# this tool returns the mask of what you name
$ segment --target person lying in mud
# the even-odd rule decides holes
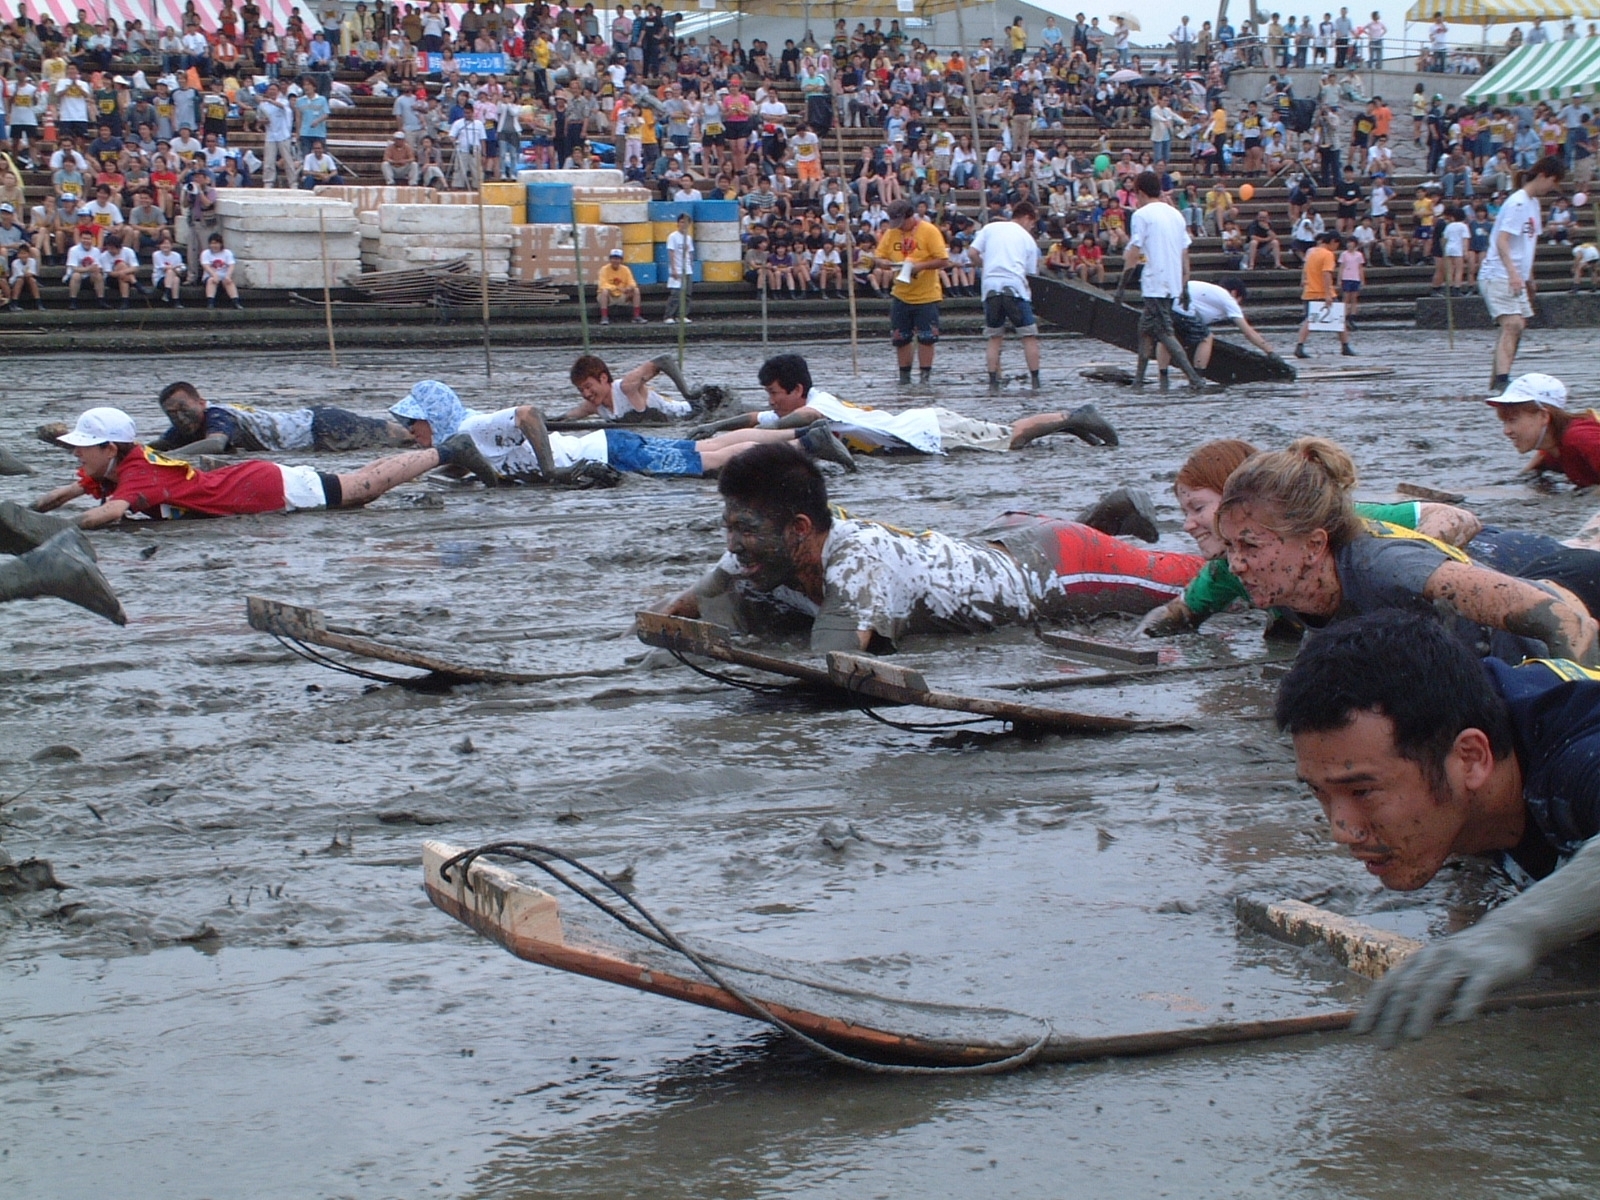
[[[452,389],[437,381],[423,381],[414,386],[410,394],[389,410],[425,448],[441,438],[469,440],[500,476],[511,482],[573,483],[587,486],[599,482],[589,468],[597,467],[621,473],[698,477],[721,469],[732,459],[759,444],[779,443],[786,449],[855,470],[854,459],[822,421],[797,430],[751,430],[700,440],[645,437],[628,430],[608,428],[577,435],[548,431],[544,416],[531,405],[484,413],[466,408]]]
[[[1523,580],[1473,563],[1466,553],[1447,544],[1416,537],[1375,537],[1356,514],[1350,496],[1356,477],[1353,463],[1341,448],[1325,439],[1302,438],[1285,450],[1254,455],[1228,477],[1215,517],[1215,529],[1233,571],[1257,607],[1284,606],[1313,629],[1386,607],[1432,611],[1439,605],[1455,612],[1457,633],[1481,652],[1513,662],[1551,654],[1588,664],[1600,662],[1596,621],[1572,592],[1552,582]]]
[[[181,458],[238,451],[260,452],[317,451],[341,452],[374,448],[400,448],[415,445],[404,426],[383,417],[370,417],[332,406],[269,411],[251,406],[208,402],[191,382],[181,381],[167,385],[159,395],[159,405],[171,424],[167,431],[147,444],[150,448]]]
[[[1511,380],[1503,392],[1486,400],[1502,423],[1503,432],[1519,452],[1534,455],[1526,469],[1532,473],[1559,472],[1578,488],[1591,487],[1600,482],[1600,415],[1593,410],[1582,413],[1569,410],[1567,388],[1561,380],[1543,373],[1528,373]]]
[[[59,439],[80,462],[78,481],[48,493],[32,506],[38,512],[48,512],[85,495],[100,503],[74,520],[79,528],[91,529],[114,524],[130,514],[150,518],[201,517],[360,507],[393,488],[441,467],[476,475],[492,485],[498,478],[469,438],[453,439],[436,448],[413,450],[379,459],[352,473],[328,474],[306,466],[285,466],[260,458],[200,473],[185,461],[169,458],[137,442],[134,421],[120,409],[101,407],[83,412],[73,429]]]
[[[583,399],[556,420],[581,420],[598,417],[604,420],[646,424],[665,423],[718,407],[727,397],[721,388],[710,385],[691,390],[679,370],[674,355],[663,354],[638,365],[619,379],[614,378],[608,365],[598,355],[586,354],[576,359],[569,377]],[[648,385],[658,376],[664,376],[672,381],[683,399],[667,398]]]
[[[36,513],[13,501],[0,502],[0,553],[10,556],[0,560],[0,602],[51,597],[68,601],[121,625],[127,624],[126,612],[95,561],[95,554],[87,539],[72,521]]]
[[[1053,433],[1071,433],[1091,445],[1117,446],[1118,436],[1110,424],[1089,404],[1069,412],[1032,415],[1009,425],[973,419],[943,407],[925,407],[893,412],[853,405],[815,387],[805,357],[790,353],[769,357],[759,370],[758,381],[767,392],[769,411],[744,413],[695,429],[693,435],[752,428],[796,428],[825,418],[832,422],[835,433],[853,452],[869,454],[944,454],[951,450],[1010,452]]]
[[[658,609],[666,614],[710,621],[743,631],[790,635],[808,633],[811,649],[887,652],[906,634],[972,633],[1030,620],[1115,610],[1140,613],[1180,593],[1205,561],[1198,556],[1135,549],[1103,529],[1121,530],[1137,507],[1125,488],[1097,504],[1094,520],[1101,526],[1024,513],[1007,513],[985,529],[964,539],[932,531],[917,534],[879,523],[836,515],[830,507],[825,481],[815,465],[776,446],[758,446],[728,463],[719,480],[727,553],[698,583]]]
[[[1324,808],[1332,836],[1389,889],[1420,889],[1455,855],[1491,856],[1523,891],[1468,929],[1435,940],[1377,981],[1355,1026],[1391,1044],[1398,1036],[1420,1037],[1437,1019],[1465,1020],[1477,1012],[1490,992],[1528,976],[1542,956],[1600,930],[1600,757],[1600,674],[1564,660],[1533,660],[1516,667],[1477,656],[1431,615],[1384,612],[1358,617],[1312,637],[1281,684],[1274,715],[1293,741],[1297,772]]]
[[[1600,557],[1594,543],[1600,532],[1600,515],[1576,538],[1563,542],[1543,534],[1484,526],[1474,513],[1452,505],[1412,501],[1394,504],[1354,503],[1353,508],[1369,533],[1378,537],[1406,537],[1413,532],[1465,550],[1474,562],[1520,579],[1549,580],[1577,595],[1592,616],[1600,618]],[[1146,615],[1138,630],[1151,636],[1169,636],[1198,628],[1206,619],[1237,604],[1249,605],[1249,593],[1229,568],[1223,543],[1216,531],[1215,518],[1229,476],[1259,451],[1252,444],[1236,439],[1223,439],[1201,445],[1180,468],[1173,490],[1184,515],[1184,528],[1209,561],[1180,597]],[[1299,633],[1298,625],[1284,612],[1274,631]]]

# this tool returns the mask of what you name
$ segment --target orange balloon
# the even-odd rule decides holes
[[[1253,185],[1249,183],[1245,183],[1240,188],[1239,192],[1241,200],[1248,202],[1253,198],[1255,191]]]

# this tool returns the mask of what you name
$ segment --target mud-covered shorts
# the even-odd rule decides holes
[[[1020,337],[1033,337],[1038,335],[1038,327],[1029,299],[1009,291],[988,292],[984,297],[985,335],[992,338],[1002,336],[1008,322]]]
[[[908,304],[896,297],[891,297],[891,320],[892,342],[896,347],[910,344],[914,341],[924,345],[932,345],[939,340],[939,303]]]
[[[703,464],[695,442],[683,439],[651,438],[624,430],[606,429],[605,434],[609,464],[621,472],[675,476],[700,476],[704,474]]]
[[[391,422],[383,418],[365,416],[340,408],[328,406],[311,406],[312,416],[311,430],[313,447],[317,450],[338,452],[395,445],[389,433]]]

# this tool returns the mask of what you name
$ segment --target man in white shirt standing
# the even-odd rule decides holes
[[[258,106],[259,116],[265,123],[263,183],[266,188],[276,187],[278,166],[281,159],[286,174],[286,187],[295,188],[298,183],[298,166],[291,148],[293,137],[293,109],[274,81],[269,84]]]
[[[1131,234],[1124,258],[1124,273],[1116,295],[1119,304],[1130,271],[1142,263],[1144,267],[1140,288],[1144,303],[1139,325],[1139,346],[1135,386],[1144,386],[1149,361],[1158,343],[1166,348],[1173,362],[1184,372],[1193,391],[1205,390],[1206,382],[1194,367],[1173,329],[1173,300],[1188,301],[1190,239],[1185,218],[1176,208],[1162,200],[1160,177],[1153,171],[1141,172],[1135,181],[1137,207],[1130,222]]]
[[[1532,274],[1537,243],[1542,230],[1540,199],[1557,189],[1567,170],[1559,156],[1548,156],[1538,161],[1524,176],[1522,187],[1512,193],[1500,210],[1490,236],[1490,245],[1479,270],[1478,287],[1491,317],[1497,321],[1500,331],[1496,346],[1489,395],[1498,395],[1505,389],[1527,319],[1533,316],[1532,297],[1534,289]]]
[[[1189,21],[1189,17],[1186,15],[1181,18],[1180,26],[1173,31],[1172,35],[1177,61],[1177,68],[1181,71],[1187,71],[1191,67],[1193,48],[1197,36]]]
[[[1001,383],[999,371],[1002,342],[1008,321],[1021,339],[1033,390],[1040,389],[1040,353],[1037,322],[1031,307],[1031,289],[1027,277],[1039,270],[1039,249],[1033,232],[1037,223],[1037,210],[1031,202],[1022,200],[1013,205],[1011,220],[990,221],[977,232],[969,249],[973,262],[981,268],[981,286],[985,317],[989,390],[997,393]]]
[[[668,268],[667,286],[669,290],[664,323],[670,323],[680,319],[686,324],[691,322],[688,315],[691,292],[695,250],[688,214],[680,214],[677,219],[677,228],[666,241]]]

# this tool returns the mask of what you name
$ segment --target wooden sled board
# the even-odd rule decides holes
[[[254,596],[246,596],[247,616],[252,628],[284,639],[348,653],[364,658],[416,668],[448,681],[529,684],[602,673],[596,672],[529,674],[477,667],[451,662],[426,653],[382,643],[353,632],[330,628],[320,610]]]
[[[706,622],[645,612],[636,613],[639,639],[647,644],[760,670],[884,702],[968,713],[1031,727],[1086,732],[1131,732],[1182,728],[1186,726],[1083,713],[1017,702],[1001,697],[978,696],[934,690],[921,673],[866,656],[836,651],[828,655],[826,669],[734,645],[722,627]]]
[[[1125,304],[1118,304],[1112,294],[1083,284],[1037,275],[1029,277],[1037,316],[1056,326],[1137,353],[1139,310]],[[1213,381],[1228,385],[1268,382],[1291,382],[1297,377],[1295,368],[1282,360],[1274,360],[1254,349],[1216,337],[1211,359],[1203,374]]]

